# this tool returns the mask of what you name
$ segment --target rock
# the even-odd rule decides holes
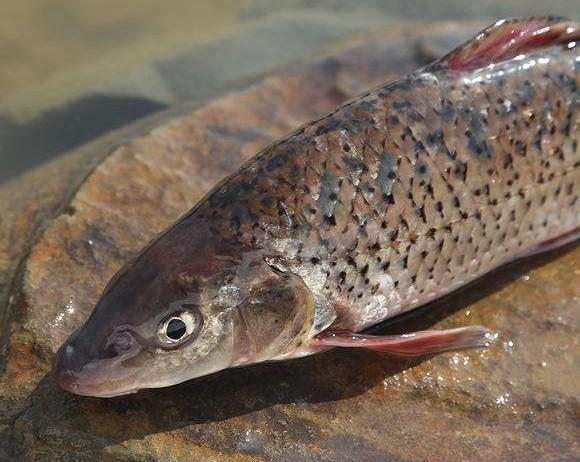
[[[438,52],[437,43],[457,43],[475,28],[446,25],[398,28],[385,35],[360,38],[331,55],[278,71],[242,90],[222,96],[196,108],[182,109],[116,134],[33,174],[40,189],[24,193],[31,177],[1,192],[3,212],[0,224],[0,302],[6,305],[0,327],[5,350],[0,385],[0,458],[19,460],[134,461],[244,460],[298,461],[371,460],[400,461],[439,460],[570,460],[579,457],[576,428],[580,382],[578,332],[580,248],[572,248],[503,268],[475,285],[381,328],[392,332],[480,323],[499,332],[499,342],[489,350],[454,353],[415,360],[404,360],[377,353],[341,350],[293,361],[232,370],[165,389],[146,390],[130,396],[105,400],[73,396],[59,389],[47,374],[56,348],[88,316],[108,278],[145,243],[192,206],[213,185],[262,148],[304,122],[325,113],[358,92],[420,66],[423,58]]]

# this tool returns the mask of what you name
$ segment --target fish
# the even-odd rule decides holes
[[[110,397],[171,385],[223,370],[262,362],[288,360],[336,348],[362,348],[410,356],[489,346],[496,334],[481,326],[414,332],[401,335],[368,334],[367,328],[444,296],[507,263],[576,241],[580,233],[580,156],[578,148],[579,23],[556,17],[535,17],[500,20],[442,58],[395,81],[365,93],[266,148],[218,185],[172,226],[160,234],[110,280],[87,322],[60,347],[53,363],[53,378],[63,389],[79,395]]]

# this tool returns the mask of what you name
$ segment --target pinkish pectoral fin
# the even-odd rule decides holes
[[[475,37],[432,64],[429,68],[444,67],[458,71],[468,71],[480,68],[496,62],[503,61],[534,50],[558,44],[565,44],[580,39],[580,29],[579,24],[559,17],[530,17],[501,20],[485,29]]]
[[[313,340],[315,346],[326,347],[343,347],[364,348],[408,356],[415,356],[438,353],[447,351],[489,346],[495,338],[494,334],[486,328],[479,326],[468,326],[466,327],[443,330],[429,330],[399,335],[366,335],[343,330],[339,331],[325,331],[316,336]]]

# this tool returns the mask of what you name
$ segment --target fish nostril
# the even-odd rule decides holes
[[[68,344],[65,348],[64,351],[64,355],[68,357],[72,357],[73,353],[74,355],[75,350],[74,346],[72,344]]]
[[[68,373],[73,374],[79,369],[78,361],[79,357],[77,349],[72,343],[68,343],[59,350],[56,355],[53,366],[53,375],[59,383],[64,376]]]

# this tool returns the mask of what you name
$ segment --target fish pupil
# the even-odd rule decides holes
[[[166,335],[169,339],[174,340],[180,340],[186,333],[186,326],[184,322],[180,319],[171,319],[167,325]]]

